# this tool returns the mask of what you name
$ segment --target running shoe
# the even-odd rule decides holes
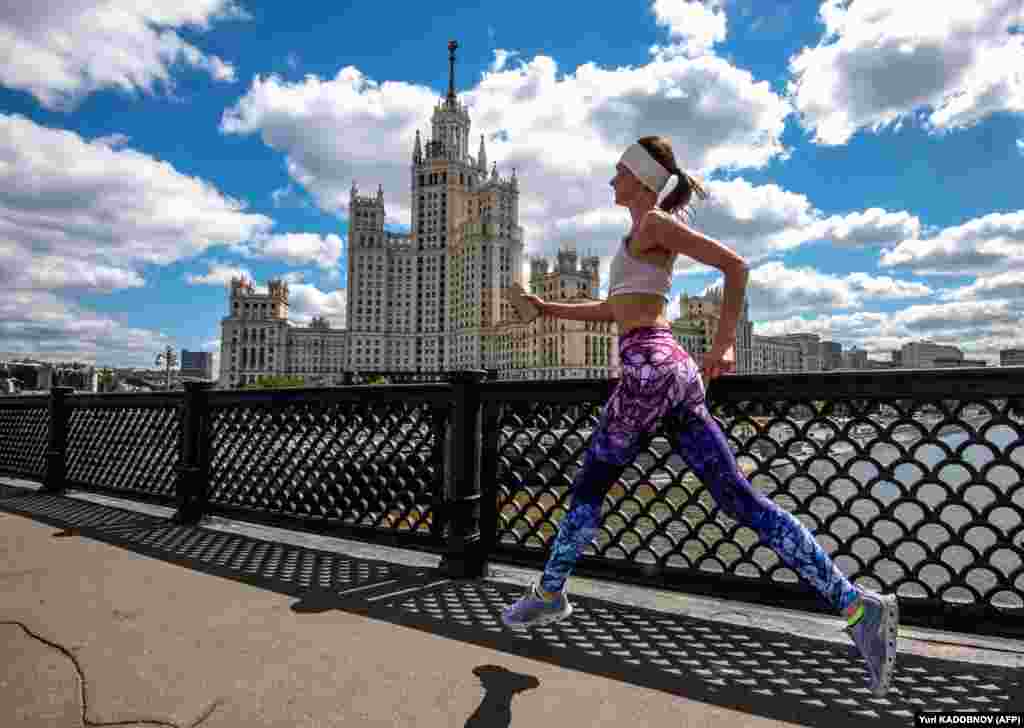
[[[899,615],[897,597],[893,595],[883,595],[865,591],[861,594],[864,613],[858,622],[847,630],[864,659],[869,670],[871,691],[877,696],[883,696],[888,691],[897,653],[897,635]]]
[[[502,622],[509,627],[530,627],[549,624],[567,618],[572,613],[573,608],[567,597],[565,583],[555,600],[547,601],[538,593],[539,578],[530,584],[522,598],[502,612]]]

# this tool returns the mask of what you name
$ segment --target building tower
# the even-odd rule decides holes
[[[386,318],[388,300],[378,275],[384,268],[384,219],[383,188],[379,187],[377,196],[360,196],[357,184],[354,180],[350,192],[349,219],[349,237],[347,308],[348,329],[352,331],[382,332]]]
[[[256,293],[253,281],[240,277],[233,277],[230,282],[229,313],[221,322],[220,386],[232,387],[253,382],[261,375],[281,373],[285,364],[288,345],[286,332],[288,327],[288,283],[280,279],[270,279],[267,293]]]
[[[287,319],[289,308],[289,290],[287,281],[277,279],[273,279],[268,282],[269,293],[271,305],[271,317],[277,319]]]

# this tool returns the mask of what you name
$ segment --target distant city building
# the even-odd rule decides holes
[[[288,321],[288,283],[281,280],[269,280],[267,294],[256,294],[253,282],[242,278],[233,278],[230,284],[229,315],[222,320],[222,342],[219,386],[224,387],[237,387],[256,382],[263,375],[300,375],[309,383],[341,384],[344,371],[348,369],[347,331],[332,329],[322,318],[314,318],[310,327],[299,327]]]
[[[1000,351],[1000,366],[1015,366],[1024,365],[1024,349],[1020,348],[1012,348],[1010,349],[1005,349]]]
[[[811,333],[796,333],[784,335],[781,338],[798,346],[801,352],[802,366],[801,371],[805,371],[809,372],[822,370],[822,363],[820,343],[820,335]]]
[[[865,368],[870,370],[893,369],[895,366],[892,361],[885,361],[881,360],[867,359]]]
[[[16,361],[0,361],[5,378],[12,381],[7,385],[8,390],[47,391],[51,389],[53,381],[53,365],[41,362]]]
[[[699,366],[703,366],[703,356],[714,343],[722,313],[723,299],[724,294],[720,286],[708,290],[703,296],[690,296],[684,293],[680,297],[680,319],[672,325],[676,339],[694,359]],[[737,323],[735,344],[736,372],[742,374],[752,371],[753,361],[753,325],[749,318],[749,301],[745,298]]]
[[[94,366],[80,363],[68,363],[56,364],[48,362],[30,361],[0,361],[0,380],[8,380],[0,385],[2,392],[11,393],[23,391],[49,391],[55,386],[64,386],[71,387],[77,391],[97,392],[97,372]]]
[[[935,359],[941,359],[947,362],[952,361],[960,361],[964,358],[962,352],[958,347],[937,344],[927,341],[908,343],[901,347],[900,365],[905,368],[932,368],[936,366]]]
[[[971,360],[955,357],[938,357],[931,361],[931,366],[934,368],[957,367],[982,367],[987,366],[986,360]]]
[[[189,378],[193,378],[209,380],[213,378],[213,353],[200,351],[196,352],[183,349],[181,352],[181,362],[180,377],[184,379]]]
[[[751,373],[790,372],[798,372],[803,371],[803,354],[800,345],[783,337],[774,337],[753,335],[753,352]]]
[[[845,369],[861,370],[869,368],[867,355],[866,351],[857,347],[852,347],[849,351],[842,352],[841,367]]]
[[[579,321],[540,317],[526,326],[518,320],[513,308],[503,300],[501,304],[502,319],[483,340],[483,357],[501,378],[523,379],[606,378],[618,376],[619,366],[616,325],[610,321]],[[530,291],[546,300],[561,303],[587,303],[599,300],[599,257],[588,256],[578,259],[574,242],[565,242],[558,253],[555,267],[551,271],[549,260],[539,257],[531,257]]]
[[[822,370],[827,371],[843,368],[842,346],[839,343],[830,341],[822,341],[819,345],[820,366]]]
[[[51,386],[62,386],[71,387],[77,391],[96,393],[97,389],[97,373],[94,366],[74,364],[69,366],[53,366]]]

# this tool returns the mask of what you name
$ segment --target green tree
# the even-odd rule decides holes
[[[98,370],[97,375],[98,391],[104,392],[108,391],[113,387],[115,378],[113,370],[109,368],[103,368]]]
[[[306,386],[304,380],[301,376],[293,375],[260,375],[255,383],[244,385],[242,389],[275,389]]]

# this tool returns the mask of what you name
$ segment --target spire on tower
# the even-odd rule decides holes
[[[484,135],[480,134],[480,145],[477,166],[481,171],[486,172],[486,153],[485,148]]]
[[[377,200],[379,201],[383,201],[383,188],[382,184],[379,184],[379,186],[377,196]]]
[[[454,84],[454,74],[455,52],[458,47],[457,41],[453,40],[448,42],[450,69],[449,85],[447,97],[447,105],[451,108],[455,108],[456,104],[456,100]]]
[[[420,135],[418,128],[416,132],[415,142],[413,154],[413,161],[417,163],[422,162],[422,151]]]

